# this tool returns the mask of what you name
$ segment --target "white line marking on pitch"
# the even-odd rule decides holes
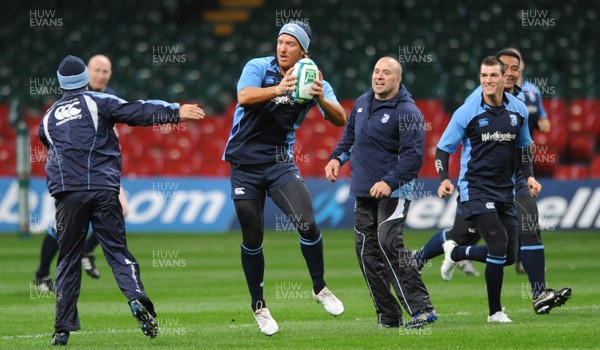
[[[134,329],[128,329],[118,330],[112,329],[114,330],[98,331],[77,331],[73,334],[81,335],[90,334],[104,334],[127,333],[134,333]],[[21,335],[9,336],[4,336],[0,337],[0,339],[4,340],[21,339],[36,338],[51,337],[53,333],[49,332],[48,333],[40,334]]]

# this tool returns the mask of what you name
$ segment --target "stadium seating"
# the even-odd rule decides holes
[[[593,159],[592,162],[590,172],[590,178],[595,179],[600,179],[600,154],[596,154]]]
[[[229,132],[235,106],[236,83],[243,66],[252,57],[274,54],[276,33],[284,22],[293,19],[305,20],[312,26],[311,56],[317,63],[349,114],[355,98],[369,88],[373,64],[382,55],[405,56],[403,79],[424,114],[427,126],[425,161],[421,177],[435,177],[435,170],[431,164],[436,144],[452,113],[477,84],[477,71],[481,58],[506,46],[521,47],[527,64],[526,77],[546,81],[543,103],[553,125],[550,134],[536,133],[535,139],[556,161],[537,165],[541,174],[552,176],[560,166],[592,165],[589,176],[597,176],[594,166],[600,145],[600,66],[594,63],[600,49],[596,20],[600,11],[584,4],[555,1],[545,3],[560,29],[532,30],[521,26],[521,13],[507,0],[487,3],[471,0],[458,4],[442,0],[423,2],[393,0],[382,2],[323,0],[291,1],[284,6],[276,0],[223,1],[211,0],[197,2],[180,0],[144,3],[143,8],[131,2],[87,1],[86,8],[93,8],[93,21],[80,15],[81,3],[74,0],[57,2],[55,17],[63,20],[64,28],[31,28],[19,1],[3,4],[3,28],[0,38],[4,49],[0,62],[0,174],[12,175],[16,164],[14,129],[7,127],[7,103],[18,97],[31,132],[31,148],[38,157],[43,156],[37,136],[37,124],[42,113],[58,96],[31,93],[37,79],[54,79],[57,62],[69,52],[85,58],[97,53],[106,53],[113,61],[113,75],[110,85],[123,97],[130,100],[156,98],[174,101],[200,101],[210,117],[198,124],[186,123],[187,130],[149,129],[119,127],[124,173],[129,176],[147,176],[157,174],[218,176],[227,174],[229,169],[219,160]],[[298,149],[312,160],[300,165],[305,176],[322,176],[323,163],[343,130],[329,124],[312,111],[298,132]],[[184,64],[155,64],[155,51],[177,49]],[[244,16],[226,15],[227,28],[219,26],[223,8],[235,3],[244,5]],[[34,0],[27,3],[27,8],[48,8],[46,1]],[[43,163],[32,164],[33,174],[43,175]],[[581,172],[566,171],[579,176]],[[494,33],[484,37],[479,33]],[[168,146],[176,151],[163,150]]]
[[[231,103],[223,115],[210,116],[199,122],[185,122],[177,126],[165,125],[142,128],[135,128],[120,124],[118,130],[122,153],[122,166],[124,175],[133,177],[156,176],[228,176],[230,167],[221,159],[230,131],[235,104]],[[569,123],[563,113],[568,110],[572,113],[581,107],[588,113],[581,113],[586,116],[577,118],[586,125],[592,125],[599,118],[594,112],[600,100],[574,100],[569,103],[556,99],[543,101],[552,122],[551,132],[547,134],[537,132],[533,138],[537,146],[535,171],[538,176],[564,178],[600,178],[600,150],[597,143],[598,138],[591,128],[578,131],[566,127]],[[295,158],[304,177],[322,177],[324,168],[332,151],[342,136],[343,129],[325,121],[316,108],[308,113],[302,126],[297,132],[297,139],[294,149]],[[436,145],[450,118],[440,100],[424,99],[415,101],[425,115],[426,135],[424,163],[419,177],[436,178],[433,162]],[[0,160],[3,165],[0,171],[0,176],[14,176],[16,169],[16,130],[8,126],[8,106],[0,103],[0,119],[5,127],[0,128]],[[30,158],[32,175],[44,177],[44,165],[47,153],[37,135],[43,109],[25,108],[24,113],[30,136]],[[456,177],[459,171],[459,156],[452,156],[450,164],[450,175]],[[350,115],[353,105],[353,100],[344,100],[340,103]],[[342,167],[341,177],[349,177],[349,167]]]
[[[520,25],[521,14],[506,0],[490,4],[470,0],[457,5],[438,0],[431,2],[406,2],[398,0],[365,3],[361,0],[347,0],[342,7],[339,0],[308,0],[286,4],[273,0],[238,1],[228,15],[224,10],[231,2],[212,0],[198,2],[188,1],[150,2],[141,7],[134,3],[110,2],[95,0],[86,2],[87,8],[95,8],[93,23],[79,16],[77,1],[68,0],[61,3],[56,14],[68,25],[69,35],[65,39],[61,29],[29,29],[26,37],[19,35],[28,24],[17,2],[6,4],[3,35],[5,51],[0,59],[3,77],[24,75],[29,78],[54,78],[55,64],[66,54],[57,48],[86,57],[99,52],[107,53],[113,60],[114,75],[111,84],[124,97],[131,99],[159,97],[169,100],[192,99],[208,102],[206,107],[210,114],[221,114],[235,97],[235,82],[244,63],[253,56],[274,54],[275,34],[282,24],[292,19],[306,20],[313,29],[311,54],[341,99],[353,99],[369,87],[370,72],[375,61],[381,55],[399,56],[403,50],[425,61],[417,63],[405,62],[404,81],[415,97],[439,99],[448,110],[455,110],[477,83],[477,70],[481,57],[506,46],[522,47],[527,63],[527,77],[547,79],[549,90],[547,97],[558,97],[568,100],[598,96],[600,68],[593,63],[600,46],[595,37],[594,17],[598,11],[568,2],[553,1],[545,4],[555,16],[560,13],[569,14],[556,19],[558,25],[569,30],[530,30]],[[42,105],[47,98],[30,94],[28,79],[4,79],[0,88],[0,104],[17,95],[29,105]],[[153,51],[168,48],[177,50],[186,57],[184,64],[155,65]],[[28,8],[48,8],[43,0],[28,2]],[[227,31],[216,33],[215,27],[226,23]],[[481,40],[477,33],[495,33]],[[398,33],[391,39],[389,33]]]
[[[569,180],[584,179],[589,177],[590,170],[589,166],[581,165],[560,165],[555,168],[554,174],[554,178],[560,180]]]

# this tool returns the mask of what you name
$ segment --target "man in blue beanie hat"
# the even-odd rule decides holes
[[[50,272],[51,264],[58,251],[58,244],[56,238],[56,226],[54,221],[47,227],[47,234],[42,242],[40,254],[40,263],[37,270],[34,275],[33,282],[38,289],[44,291],[54,291],[54,285],[50,276]],[[110,60],[107,56],[100,54],[96,54],[89,59],[87,66],[89,78],[88,90],[102,92],[116,96],[118,94],[108,84],[112,75],[112,64]],[[92,231],[86,240],[83,251],[82,264],[86,273],[91,277],[95,279],[100,278],[100,272],[96,265],[93,252],[99,243],[95,233]],[[128,214],[128,202],[122,187],[120,191],[119,199],[123,208],[124,217],[126,218]],[[116,128],[114,132],[118,134]]]
[[[263,221],[265,198],[268,194],[275,203],[294,223],[300,236],[300,246],[312,280],[312,295],[317,302],[322,304],[327,312],[336,317],[345,311],[342,302],[327,288],[324,278],[323,242],[321,233],[315,221],[311,197],[294,161],[293,147],[296,130],[312,107],[318,106],[324,117],[334,125],[343,126],[346,120],[345,111],[338,102],[331,86],[319,76],[314,82],[311,93],[315,97],[303,105],[290,97],[298,78],[291,75],[295,64],[301,59],[307,56],[311,37],[310,27],[301,21],[284,24],[277,38],[277,57],[270,56],[252,59],[245,66],[237,85],[238,103],[235,113],[232,130],[225,150],[224,159],[231,164],[231,194],[242,231],[241,261],[250,295],[252,311],[261,332],[269,337],[279,331],[278,325],[267,308],[263,293],[264,259],[262,248],[264,232]]]
[[[81,257],[89,223],[97,234],[105,256],[119,287],[128,300],[132,312],[145,335],[151,338],[156,337],[158,330],[154,306],[144,290],[137,261],[127,248],[124,218],[119,199],[121,168],[121,157],[118,139],[113,129],[115,123],[125,123],[131,126],[145,126],[162,123],[175,123],[187,119],[196,120],[204,117],[204,112],[196,105],[181,105],[158,100],[128,102],[115,96],[103,93],[88,91],[89,78],[86,66],[80,58],[68,55],[59,65],[57,75],[60,86],[64,91],[63,97],[46,111],[39,128],[39,138],[48,150],[46,168],[48,192],[54,197],[56,205],[56,223],[59,254],[56,275],[56,305],[55,330],[51,341],[51,345],[66,345],[70,332],[80,329],[77,305],[81,282]]]

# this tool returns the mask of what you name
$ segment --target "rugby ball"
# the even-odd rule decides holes
[[[292,73],[292,76],[296,76],[298,80],[295,87],[296,88],[292,95],[295,101],[301,104],[303,104],[311,100],[314,97],[310,93],[315,80],[318,80],[318,68],[314,61],[308,58],[303,58],[294,65]]]

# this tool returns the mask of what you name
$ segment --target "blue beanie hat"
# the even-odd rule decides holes
[[[60,64],[57,71],[57,75],[60,87],[65,90],[72,90],[85,87],[89,82],[89,77],[86,65],[81,59],[75,56],[69,55],[63,59]]]
[[[311,30],[309,25],[303,22],[299,21],[291,21],[284,25],[279,32],[279,36],[283,34],[287,34],[293,36],[300,44],[302,48],[306,53],[308,50],[311,38]]]

